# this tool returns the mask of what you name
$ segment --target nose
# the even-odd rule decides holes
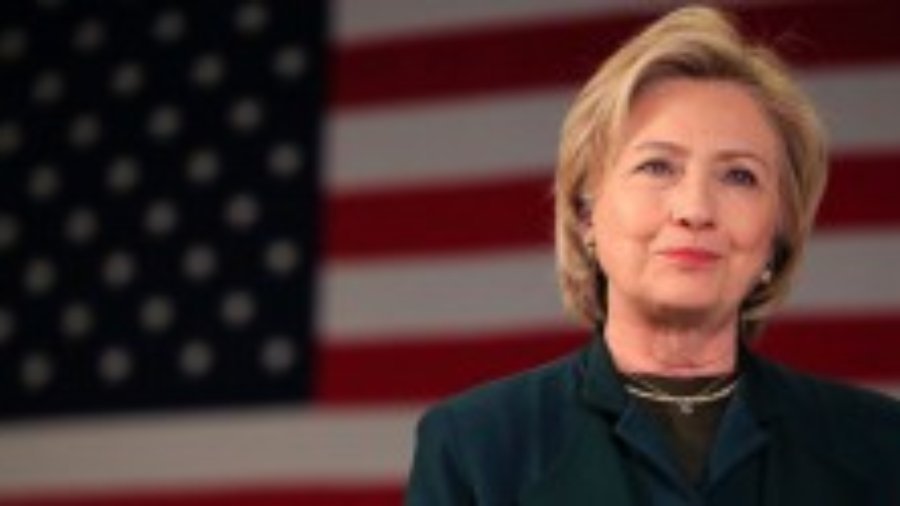
[[[715,227],[715,200],[712,194],[714,190],[710,181],[694,173],[694,177],[684,177],[674,186],[671,202],[672,219],[679,226],[695,230]]]

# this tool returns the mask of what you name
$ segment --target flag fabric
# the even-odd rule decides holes
[[[324,5],[311,2],[44,2],[6,7],[0,30],[3,98],[0,113],[0,246],[3,298],[0,302],[0,504],[126,504],[397,504],[413,447],[414,422],[427,404],[473,384],[551,359],[584,343],[588,331],[570,324],[561,309],[553,275],[551,182],[559,125],[577,87],[620,42],[664,9],[663,4],[614,1],[341,0]],[[900,40],[893,32],[900,10],[886,2],[728,2],[750,32],[780,48],[824,114],[832,139],[832,177],[801,275],[787,305],[757,345],[761,352],[798,368],[896,394],[900,389],[900,234],[900,207],[892,189],[900,179]]]

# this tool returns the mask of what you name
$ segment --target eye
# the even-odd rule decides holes
[[[649,160],[640,164],[635,170],[653,176],[663,176],[668,175],[674,172],[674,169],[670,163],[665,160],[659,159],[652,159],[654,160]]]
[[[734,184],[739,186],[754,187],[758,185],[758,179],[755,173],[751,170],[741,167],[732,167],[727,170],[724,176],[724,180],[729,183]]]

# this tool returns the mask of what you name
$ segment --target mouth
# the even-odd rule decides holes
[[[716,262],[721,258],[720,254],[714,251],[701,248],[686,247],[684,248],[676,248],[666,249],[661,252],[662,256],[681,265],[688,267],[702,267],[710,265]]]

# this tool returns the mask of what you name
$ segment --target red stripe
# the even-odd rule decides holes
[[[70,493],[57,492],[52,495],[32,494],[16,496],[0,496],[0,504],[7,506],[248,506],[294,506],[298,505],[313,506],[394,506],[402,502],[402,484],[369,486],[357,489],[343,485],[326,486],[264,487],[249,489],[191,489],[175,492],[171,491],[133,490],[115,493],[74,491]]]
[[[409,336],[408,340],[392,342],[387,336],[378,344],[327,344],[322,356],[317,395],[321,401],[334,403],[380,403],[388,401],[427,402],[459,391],[478,383],[528,368],[579,347],[587,338],[586,331],[561,328],[549,328],[476,335]],[[757,345],[763,354],[804,371],[852,381],[878,380],[900,382],[900,314],[860,317],[792,319],[775,324]]]
[[[553,207],[550,178],[543,176],[529,176],[510,180],[408,188],[393,190],[379,190],[337,195],[329,198],[326,213],[326,254],[329,259],[366,258],[388,255],[408,255],[516,247],[551,243]]]
[[[381,403],[387,401],[426,401],[453,393],[480,382],[533,366],[565,353],[579,345],[585,338],[582,332],[554,328],[550,329],[532,329],[476,335],[409,336],[401,342],[392,341],[389,336],[373,336],[372,343],[343,345],[326,344],[318,362],[316,397],[324,402],[351,403]]]
[[[435,187],[409,187],[393,190],[375,190],[331,196],[327,210],[326,254],[329,260],[366,259],[383,256],[399,256],[509,249],[533,246],[548,246],[552,243],[553,219],[550,172],[548,167],[545,176],[528,176],[502,181],[460,183]],[[900,187],[900,152],[896,154],[846,157],[836,162],[831,181],[819,215],[819,225],[825,229],[834,228],[877,226],[895,226],[900,224],[900,202],[896,197],[896,188]]]
[[[605,15],[561,20],[544,20],[534,23],[461,30],[438,34],[422,34],[385,40],[344,44],[333,54],[335,82],[332,93],[333,101],[338,107],[350,107],[405,100],[418,100],[582,82],[613,49],[654,17],[646,15]],[[809,3],[747,7],[737,11],[751,32],[774,44],[794,63],[806,66],[875,62],[900,59],[900,37],[896,37],[896,22],[900,17],[900,7],[894,2],[844,2],[833,4]]]
[[[817,217],[817,225],[828,228],[865,227],[875,227],[894,226],[900,223],[900,201],[897,197],[896,189],[900,186],[900,152],[878,153],[847,155],[834,160],[826,193]]]
[[[857,381],[882,381],[900,382],[900,313],[869,317],[838,318],[834,317],[809,317],[805,319],[792,319],[779,322],[758,342],[757,347],[761,353],[803,371],[818,375]]]

